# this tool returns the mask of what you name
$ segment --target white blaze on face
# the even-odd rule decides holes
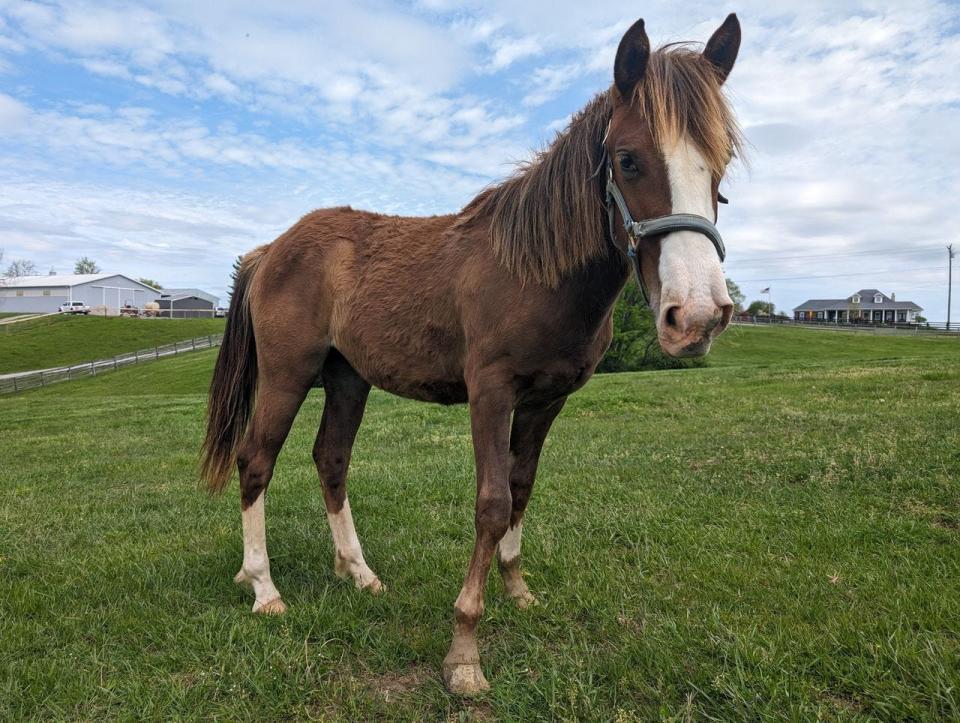
[[[662,240],[659,265],[660,290],[659,305],[674,304],[683,306],[718,305],[729,303],[724,276],[719,257],[713,244],[705,235],[691,231],[680,231],[669,234]],[[707,162],[695,145],[684,139],[664,152],[670,186],[673,214],[684,213],[699,215],[713,222],[712,174]]]

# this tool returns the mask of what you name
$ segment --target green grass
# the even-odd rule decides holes
[[[543,604],[527,612],[513,609],[493,572],[480,632],[482,661],[493,691],[477,702],[447,696],[438,672],[450,638],[452,609],[472,547],[473,470],[466,408],[432,407],[373,392],[353,456],[351,504],[368,561],[390,590],[381,598],[367,597],[333,575],[332,548],[310,453],[322,405],[322,391],[311,393],[278,464],[267,511],[273,575],[291,610],[281,619],[250,615],[251,598],[230,581],[242,558],[236,483],[221,500],[196,492],[196,460],[213,352],[201,352],[0,400],[0,487],[0,719],[47,718],[469,719],[542,720],[759,719],[955,719],[960,717],[960,366],[955,346],[918,347],[901,356],[829,361],[803,367],[785,347],[819,349],[819,338],[734,329],[716,357],[736,366],[598,377],[571,399],[548,440],[523,538],[528,583]]]
[[[106,317],[57,315],[0,327],[0,373],[23,371],[84,362],[99,359],[195,337],[223,332],[224,319],[141,319],[122,317]]]
[[[960,353],[960,337],[904,334],[884,334],[775,326],[741,326],[733,325],[718,340],[708,359],[708,366],[774,366],[795,365],[806,366],[840,362],[881,361],[906,358],[938,358]]]
[[[0,319],[26,315],[26,312],[0,312]]]

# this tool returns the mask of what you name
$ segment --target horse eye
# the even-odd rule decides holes
[[[621,170],[625,172],[634,173],[639,170],[630,155],[624,153],[619,155],[618,159],[620,164]]]

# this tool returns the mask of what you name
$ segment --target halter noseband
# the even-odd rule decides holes
[[[637,251],[639,240],[645,237],[661,235],[679,231],[691,231],[703,234],[713,243],[721,262],[725,260],[725,248],[719,231],[715,225],[705,217],[687,213],[671,214],[641,221],[634,221],[628,209],[624,198],[614,179],[612,161],[608,155],[606,162],[607,175],[606,190],[606,205],[611,239],[618,249],[615,236],[614,205],[619,210],[627,238],[627,255],[634,269],[644,303],[649,304],[649,296],[641,274],[640,261]]]

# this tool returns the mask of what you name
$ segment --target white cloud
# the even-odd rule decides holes
[[[20,131],[26,126],[30,113],[28,108],[17,100],[7,95],[0,93],[0,133],[14,134]]]
[[[35,52],[131,87],[129,97],[108,103],[107,111],[41,98],[11,85],[0,98],[0,128],[22,145],[7,151],[18,167],[43,175],[55,162],[74,168],[148,169],[164,183],[201,179],[212,186],[228,172],[266,183],[261,199],[284,198],[278,209],[347,202],[406,213],[453,209],[534,146],[544,132],[561,128],[567,119],[550,119],[585,102],[588,89],[602,90],[609,82],[616,43],[637,12],[618,2],[424,0],[402,9],[371,2],[324,7],[302,0],[268,6],[250,1],[228,3],[159,0],[140,7],[67,1],[0,5],[0,70],[16,73],[19,60]],[[942,245],[948,238],[960,177],[952,162],[960,153],[960,85],[949,75],[960,63],[960,12],[954,3],[931,0],[814,0],[786,5],[744,0],[738,6],[744,27],[744,49],[727,87],[753,145],[751,171],[736,167],[724,186],[734,205],[721,211],[733,278],[769,278],[917,267],[910,250]],[[704,41],[724,17],[717,4],[695,0],[679,10],[674,2],[652,0],[642,8],[653,43],[686,39]],[[937,274],[904,271],[873,280],[846,278],[778,282],[781,303],[792,304],[806,296],[846,294],[847,286],[897,284],[903,294],[916,287],[922,305],[942,304],[932,291]],[[150,96],[145,87],[197,105],[197,117],[182,109],[145,115],[130,109]],[[203,116],[210,99],[229,104],[243,131]],[[781,257],[826,252],[859,253],[863,256],[805,261]],[[905,250],[874,257],[875,248]]]

